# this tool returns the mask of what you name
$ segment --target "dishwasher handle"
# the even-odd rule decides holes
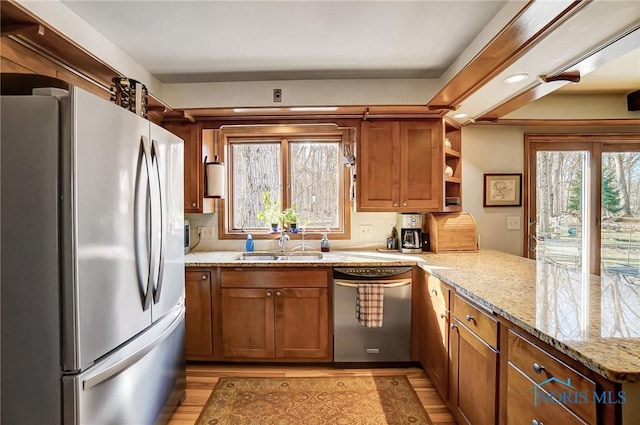
[[[336,286],[348,287],[353,288],[358,288],[359,283],[364,284],[377,284],[381,285],[385,288],[395,288],[405,286],[411,284],[411,279],[384,280],[365,280],[359,281],[355,280],[351,280],[335,279],[334,282]]]

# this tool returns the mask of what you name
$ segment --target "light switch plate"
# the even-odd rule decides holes
[[[507,217],[507,230],[519,230],[521,227],[520,221],[520,217],[518,216],[509,216],[511,217]]]

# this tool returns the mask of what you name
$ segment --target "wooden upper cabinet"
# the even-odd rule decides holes
[[[213,151],[212,147],[213,139],[209,140],[203,140],[201,126],[197,124],[187,123],[168,123],[163,126],[171,132],[184,140],[184,213],[209,213],[214,212],[214,208],[213,199],[205,198],[205,188],[204,161],[205,157],[209,151]]]
[[[359,184],[359,209],[365,211],[376,211],[391,210],[398,207],[400,192],[400,135],[399,122],[362,122],[362,137],[358,156]]]
[[[439,120],[426,120],[422,121],[365,121],[362,125],[362,135],[359,152],[359,172],[358,211],[436,211],[441,209],[443,204],[443,175],[442,146]]]

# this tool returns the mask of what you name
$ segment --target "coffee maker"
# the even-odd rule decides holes
[[[397,213],[397,223],[396,228],[399,229],[399,250],[403,253],[410,253],[412,254],[421,253],[423,244],[422,237],[423,215],[419,213]]]

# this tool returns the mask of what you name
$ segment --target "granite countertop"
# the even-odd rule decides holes
[[[185,255],[185,266],[192,267],[238,266],[269,267],[278,266],[283,267],[336,266],[417,265],[454,287],[457,291],[511,322],[611,381],[633,383],[640,382],[640,276],[631,274],[609,273],[600,277],[588,275],[563,266],[534,261],[522,257],[491,250],[481,250],[476,252],[407,255],[366,251],[341,251],[326,253],[321,260],[287,261],[241,261],[236,259],[241,252],[193,252]]]
[[[245,253],[241,252],[231,251],[201,252],[196,251],[185,254],[185,267],[224,267],[228,266],[275,267],[323,267],[346,266],[383,266],[396,265],[400,266],[407,265],[411,266],[416,264],[418,257],[410,255],[395,254],[391,255],[374,251],[344,251],[322,252],[322,259],[314,259],[306,258],[302,260],[294,259],[295,255],[286,260],[243,260],[237,259]],[[263,253],[273,255],[284,254],[277,251],[269,251]],[[307,251],[307,255],[320,254],[316,251]],[[298,251],[291,254],[304,254]]]

